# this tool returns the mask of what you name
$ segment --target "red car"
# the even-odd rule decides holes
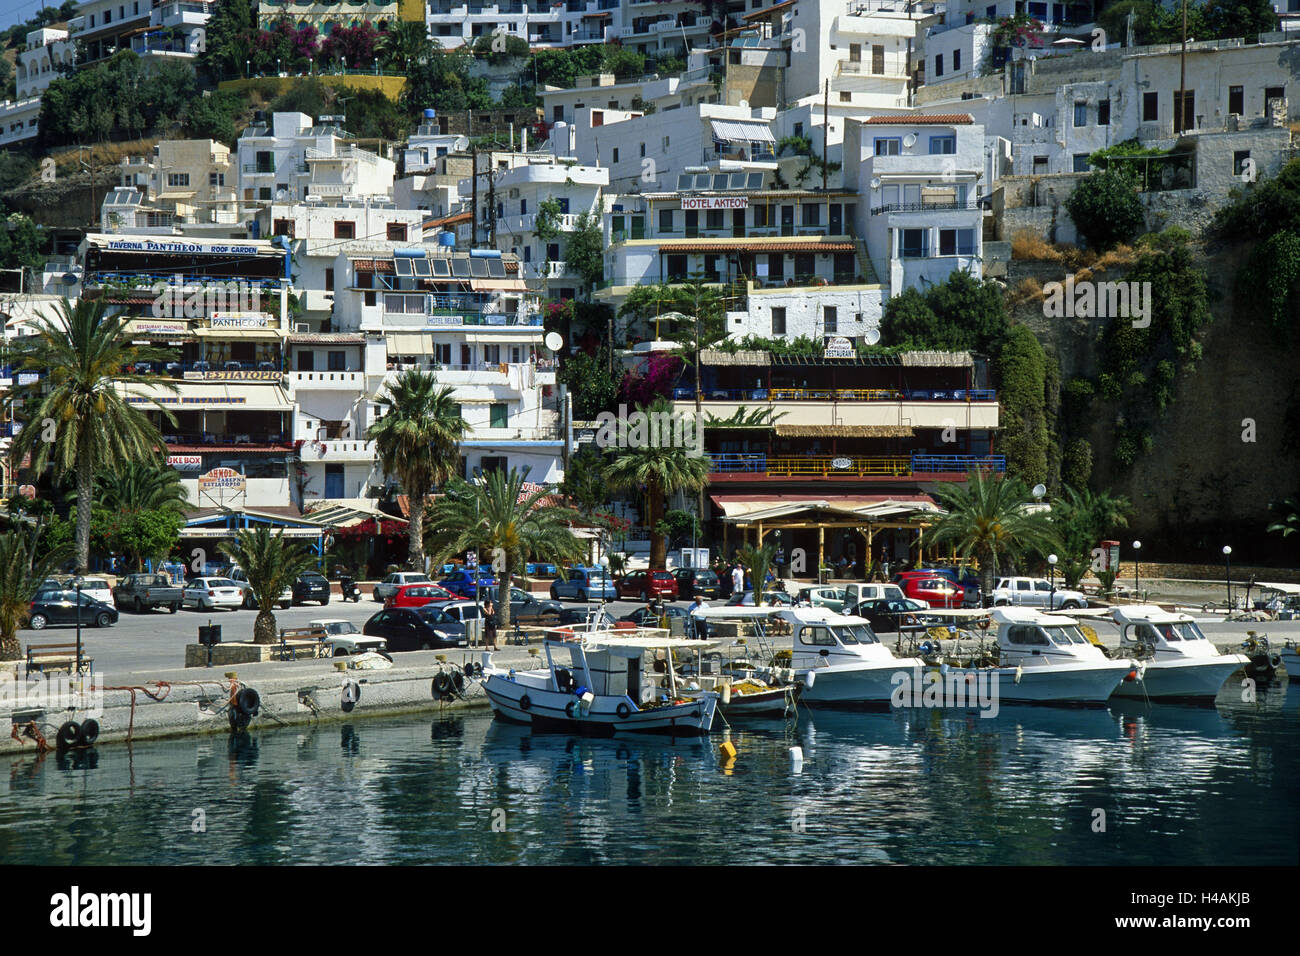
[[[924,603],[933,608],[962,608],[964,600],[964,589],[946,578],[936,574],[917,574],[904,577],[898,582],[906,597]]]
[[[617,588],[619,596],[637,598],[643,601],[648,601],[654,598],[669,600],[676,600],[678,596],[678,585],[673,575],[665,570],[648,571],[642,570],[629,573],[618,581]]]
[[[438,601],[457,599],[457,595],[436,584],[426,582],[409,584],[399,586],[393,596],[385,600],[385,607],[392,608],[413,608],[423,606]]]

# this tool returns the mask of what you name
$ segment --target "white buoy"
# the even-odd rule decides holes
[[[801,746],[792,746],[789,750],[790,759],[793,772],[800,774],[803,762],[803,754]]]
[[[804,682],[807,689],[812,689],[815,682],[815,674],[811,669],[805,674]]]
[[[722,682],[721,689],[721,701],[723,705],[729,705],[731,701],[731,684],[729,680]]]

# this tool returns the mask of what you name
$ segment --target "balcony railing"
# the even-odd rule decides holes
[[[710,454],[710,473],[721,474],[743,473],[765,475],[769,477],[907,477],[919,474],[961,473],[974,470],[1005,472],[1005,458],[1001,456],[958,456],[914,455],[876,456],[829,455],[771,456],[759,453]]]
[[[870,210],[871,215],[888,213],[915,212],[954,211],[974,210],[984,208],[985,204],[977,199],[965,202],[932,202],[894,203],[875,207]]]
[[[254,432],[219,435],[208,433],[176,432],[163,434],[164,443],[168,445],[197,445],[210,446],[216,449],[238,447],[242,445],[284,445],[287,452],[292,446],[286,442],[285,432]]]
[[[816,388],[772,387],[768,388],[705,388],[701,390],[701,400],[706,401],[756,401],[777,402],[781,401],[868,402],[934,401],[987,402],[996,401],[996,391],[991,389],[947,389],[943,390],[870,388],[844,389]],[[673,389],[673,399],[680,401],[693,401],[696,393],[690,386]]]

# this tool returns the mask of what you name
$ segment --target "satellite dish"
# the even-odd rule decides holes
[[[1039,483],[1032,488],[1032,494],[1036,500],[1040,500],[1045,496],[1047,489],[1043,484]]]
[[[738,104],[739,108],[745,109],[749,108],[749,101],[746,99],[741,99]]]
[[[881,334],[878,328],[873,327],[868,329],[864,336],[864,339],[867,345],[874,345],[878,344],[881,338]]]
[[[904,137],[903,141],[904,147],[910,148],[915,145],[917,138],[914,133],[909,133]]]
[[[544,343],[546,347],[552,351],[558,351],[563,347],[564,341],[560,333],[552,331],[545,336]]]
[[[873,190],[878,190],[881,186],[881,179],[878,177],[876,177],[871,180],[870,185]]]

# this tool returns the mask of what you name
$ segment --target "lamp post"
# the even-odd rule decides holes
[[[80,676],[82,668],[82,641],[81,626],[82,590],[85,584],[85,578],[79,575],[74,578],[72,583],[76,593],[77,602],[76,619],[76,674]]]
[[[1141,544],[1140,540],[1135,540],[1131,543],[1135,553],[1134,557],[1135,567],[1135,591],[1138,601],[1142,600],[1140,589],[1140,574],[1139,561]]]
[[[1230,567],[1230,556],[1232,552],[1231,546],[1226,545],[1221,549],[1225,559],[1225,580],[1226,586],[1228,607],[1230,612],[1232,605]]]
[[[1047,560],[1049,564],[1049,611],[1054,610],[1054,575],[1055,567],[1058,561],[1058,556],[1054,553],[1048,555]]]

